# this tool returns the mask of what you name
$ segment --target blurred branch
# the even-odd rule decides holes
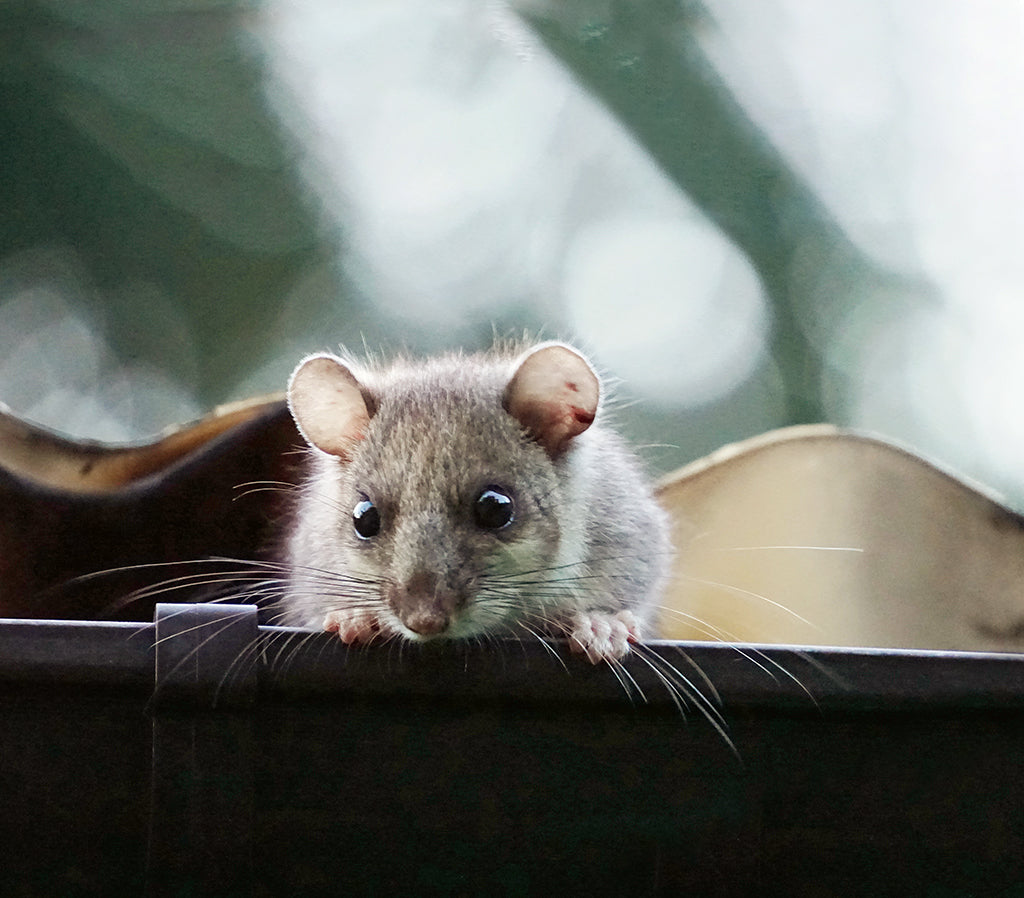
[[[700,6],[676,0],[523,0],[517,11],[558,58],[619,118],[662,168],[752,261],[773,305],[772,351],[784,378],[790,422],[821,420],[824,416],[820,394],[824,362],[822,345],[846,310],[889,280],[855,247],[815,195],[751,121],[700,48],[696,35],[709,24]]]

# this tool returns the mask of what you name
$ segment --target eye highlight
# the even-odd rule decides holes
[[[352,514],[352,519],[355,532],[360,539],[367,540],[372,538],[379,533],[381,526],[381,520],[379,511],[369,499],[363,499],[356,504]]]
[[[482,529],[493,530],[502,530],[514,521],[514,501],[507,491],[497,486],[490,486],[483,489],[475,500],[473,508],[473,515],[476,525]]]

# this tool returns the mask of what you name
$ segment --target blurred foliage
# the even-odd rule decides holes
[[[50,2],[0,2],[0,259],[36,246],[69,246],[85,270],[89,316],[101,327],[114,352],[124,358],[144,357],[185,381],[207,400],[224,396],[225,388],[269,352],[273,342],[275,316],[283,296],[298,280],[330,259],[336,250],[318,225],[316,211],[299,180],[295,155],[267,107],[259,47],[244,28],[253,5],[229,0],[54,0]],[[165,298],[176,309],[181,327],[169,341],[166,317],[145,300],[146,294]]]
[[[266,102],[265,59],[249,28],[259,4],[233,0],[2,0],[0,9],[0,261],[39,246],[69,247],[82,267],[87,289],[78,293],[115,353],[123,359],[143,358],[187,383],[203,402],[219,401],[281,345],[288,327],[312,335],[318,322],[354,316],[352,293],[339,271],[339,240],[301,178],[299,154]],[[823,419],[822,390],[828,388],[826,349],[865,301],[889,307],[872,317],[900,314],[912,289],[865,258],[739,106],[702,52],[696,37],[708,21],[700,5],[669,0],[562,0],[521,4],[520,15],[584,86],[615,114],[671,178],[751,260],[773,304],[772,356],[786,393],[786,417],[790,423]],[[300,315],[280,321],[286,298],[305,284]],[[703,452],[716,443],[705,435]]]
[[[560,3],[525,4],[522,15],[554,54],[617,116],[660,166],[747,256],[763,283],[773,310],[772,353],[786,392],[788,424],[825,420],[821,390],[844,375],[840,369],[825,378],[826,349],[864,301],[890,305],[873,313],[875,319],[901,313],[917,288],[894,274],[878,270],[847,237],[828,211],[752,122],[708,60],[698,41],[702,29],[715,26],[700,3],[678,0],[566,0]]]

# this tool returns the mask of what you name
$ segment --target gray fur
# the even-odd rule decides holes
[[[572,633],[576,614],[631,612],[644,624],[650,616],[669,558],[668,525],[631,450],[602,424],[601,416],[554,459],[505,408],[502,401],[520,355],[498,350],[483,355],[446,357],[361,371],[351,365],[372,417],[347,460],[311,448],[310,468],[289,542],[290,588],[286,603],[291,624],[320,627],[328,613],[348,606],[367,609],[383,636],[421,637],[405,626],[417,603],[445,616],[444,638],[462,638],[486,635],[522,635],[526,632]],[[515,498],[515,521],[502,531],[481,530],[472,520],[473,503],[480,490],[493,484],[507,487]],[[384,521],[379,536],[360,541],[352,526],[352,510],[364,496],[376,505]]]

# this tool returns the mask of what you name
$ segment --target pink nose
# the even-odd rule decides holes
[[[437,575],[428,571],[415,572],[406,582],[393,583],[387,595],[388,603],[397,616],[410,631],[424,637],[435,637],[445,632],[450,626],[453,614],[458,606],[458,600],[454,593],[440,584]]]
[[[408,612],[403,618],[403,622],[408,629],[422,636],[436,636],[445,631],[449,624],[448,616],[441,609],[434,607],[425,607],[421,606]]]

